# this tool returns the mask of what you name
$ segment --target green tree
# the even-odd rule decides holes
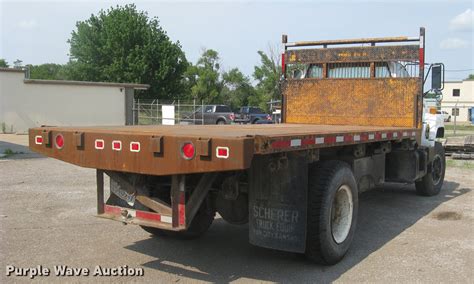
[[[474,74],[470,74],[467,78],[469,80],[474,80]]]
[[[268,55],[262,51],[258,51],[261,61],[259,66],[255,66],[253,76],[257,82],[256,87],[256,96],[249,99],[252,104],[257,104],[264,109],[268,109],[267,103],[272,99],[280,99],[280,92],[279,83],[281,75],[281,66],[279,62],[279,56],[274,52],[270,49],[269,55]]]
[[[5,59],[1,58],[0,59],[0,67],[4,68],[8,68],[9,66],[9,65]]]
[[[204,49],[196,65],[189,65],[186,75],[186,83],[190,90],[189,96],[188,98],[200,101],[202,100],[206,103],[219,103],[221,92],[223,85],[220,79],[220,69],[219,56],[217,52],[211,49]]]
[[[249,105],[249,98],[255,97],[256,93],[254,88],[251,83],[249,78],[236,68],[234,68],[227,72],[224,72],[222,76],[223,84],[223,88],[221,94],[224,103],[230,105],[233,110],[236,110],[242,106]]]
[[[24,67],[23,65],[23,61],[19,59],[17,59],[12,63],[14,64],[14,68],[18,68],[19,69]]]
[[[148,97],[161,98],[172,98],[183,91],[183,76],[188,64],[179,42],[173,43],[161,27],[157,18],[149,18],[147,13],[137,11],[136,6],[132,4],[108,9],[107,11],[101,10],[98,15],[93,15],[87,20],[78,22],[70,40],[70,68],[69,73],[72,79],[79,80],[117,82],[126,82],[150,84],[150,88],[144,95]]]
[[[47,64],[35,65],[28,65],[29,70],[31,79],[57,80],[67,80],[68,78],[67,69],[66,71],[67,66],[65,65],[56,64],[52,63],[45,63]]]

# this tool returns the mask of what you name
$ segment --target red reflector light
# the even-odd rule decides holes
[[[56,134],[55,140],[55,144],[58,149],[62,149],[64,145],[64,139],[63,135],[59,134],[57,136]]]
[[[112,144],[112,149],[116,151],[121,151],[122,147],[122,145],[121,141],[113,141]]]
[[[223,158],[227,159],[229,156],[229,152],[230,152],[228,147],[217,147],[216,150],[216,157],[219,158]]]
[[[139,152],[140,150],[140,143],[138,142],[131,142],[130,145],[130,151],[133,152]]]
[[[195,154],[195,150],[194,145],[190,142],[188,142],[183,145],[181,151],[182,149],[182,154],[184,158],[189,160],[193,158],[194,158]]]
[[[98,139],[96,140],[95,141],[95,148],[100,150],[103,149],[104,149],[104,140]]]
[[[35,136],[35,144],[40,145],[43,143],[43,137],[41,136]]]

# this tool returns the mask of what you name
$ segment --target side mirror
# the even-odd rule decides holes
[[[439,64],[435,65],[433,65],[432,68],[431,89],[434,90],[442,90],[443,88],[443,70],[443,65]]]

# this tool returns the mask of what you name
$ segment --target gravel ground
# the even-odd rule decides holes
[[[412,185],[390,185],[361,195],[358,226],[352,248],[342,262],[332,267],[315,265],[307,262],[300,255],[269,250],[252,246],[248,242],[248,228],[244,226],[232,226],[218,218],[209,231],[200,240],[186,241],[154,238],[138,227],[93,217],[96,209],[95,192],[95,171],[78,167],[30,153],[26,147],[26,136],[0,135],[0,154],[7,148],[22,154],[14,154],[0,159],[0,266],[2,270],[0,283],[26,282],[30,279],[25,276],[5,276],[8,264],[23,268],[42,266],[51,270],[54,275],[54,265],[66,265],[77,268],[88,268],[92,272],[97,265],[108,268],[126,265],[132,268],[143,268],[145,276],[110,277],[81,276],[77,277],[38,276],[34,278],[43,282],[167,282],[296,282],[431,282],[472,283],[474,276],[474,202],[474,168],[455,164],[447,169],[446,180],[441,195],[429,198],[416,196]]]

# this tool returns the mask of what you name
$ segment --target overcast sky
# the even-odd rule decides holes
[[[110,1],[12,1],[0,0],[0,58],[5,58],[10,64],[17,59],[22,59],[24,64],[59,63],[67,63],[69,47],[67,42],[76,22],[87,19],[92,14],[117,4],[135,3],[138,9],[147,11],[149,15],[158,17],[162,26],[173,41],[180,41],[188,59],[195,63],[203,47],[217,50],[221,57],[222,65],[225,71],[236,66],[248,75],[252,74],[253,68],[259,61],[257,50],[267,50],[269,44],[278,46],[282,33],[289,34],[289,41],[407,35],[405,36],[418,36],[420,26],[426,27],[426,56],[428,62],[445,62],[447,70],[467,70],[460,72],[451,71],[446,74],[447,79],[463,79],[470,73],[474,73],[474,56],[473,25],[474,12],[473,1],[414,1],[264,1],[208,1],[204,2],[166,1],[130,1],[126,2]]]

